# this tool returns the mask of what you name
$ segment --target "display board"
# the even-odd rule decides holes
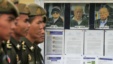
[[[43,0],[47,3],[54,3],[52,2],[56,3],[54,2],[61,3],[109,3],[113,2],[112,0]]]
[[[113,19],[113,15],[112,10],[113,12],[113,6],[112,1],[103,1],[106,3],[102,3],[103,0],[94,1],[90,0],[81,1],[83,0],[75,1],[71,0],[67,1],[68,0],[57,1],[45,0],[44,3],[44,8],[46,9],[47,13],[48,20],[46,23],[45,42],[45,64],[113,64],[113,51],[112,53],[113,47],[113,43],[112,45],[113,39]],[[110,2],[112,3],[107,3]]]

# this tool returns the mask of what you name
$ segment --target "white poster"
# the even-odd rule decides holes
[[[90,55],[97,56],[103,56],[103,50],[104,36],[104,31],[102,30],[86,30],[85,33],[85,55],[89,55],[90,57]]]
[[[46,30],[46,34],[45,43],[45,49],[46,55],[55,55],[55,54],[59,55],[63,54],[64,50],[63,52],[64,48],[64,31],[62,30]]]
[[[98,58],[98,64],[113,64],[113,58],[109,58],[101,57],[102,58]]]
[[[35,0],[35,3],[39,5],[44,8],[44,0]]]
[[[47,55],[46,57],[45,64],[63,64],[63,56],[57,55]]]
[[[97,61],[96,57],[83,57],[83,64],[98,64],[96,63]]]
[[[69,55],[65,55],[64,61],[66,62],[63,64],[82,64],[83,60],[82,56]]]
[[[84,31],[82,30],[65,30],[65,52],[66,56],[68,54],[81,55],[83,55],[83,47],[84,35]]]
[[[113,30],[106,30],[105,33],[105,56],[110,56],[111,57],[112,56],[113,58]]]

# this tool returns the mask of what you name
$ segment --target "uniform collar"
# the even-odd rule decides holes
[[[38,46],[36,47],[39,49],[36,49],[40,52],[41,52],[41,48]]]
[[[39,52],[41,52],[41,48],[36,44],[35,43],[36,50]]]
[[[20,50],[21,46],[21,43],[12,37],[11,36],[10,40],[13,45],[16,49]]]
[[[29,49],[33,52],[34,50],[34,46],[27,38],[23,37],[21,40],[21,41],[25,41],[26,44]]]

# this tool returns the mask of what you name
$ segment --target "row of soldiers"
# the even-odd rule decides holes
[[[46,12],[42,7],[36,4],[31,4],[27,5],[23,3],[20,3],[16,0],[10,0],[12,1],[6,0],[0,0],[0,64],[44,64],[44,60],[41,54],[41,50],[37,45],[40,43],[44,41],[44,36],[45,30],[44,32],[45,25],[46,20],[47,22]]]

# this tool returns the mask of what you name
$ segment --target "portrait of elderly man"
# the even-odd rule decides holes
[[[99,9],[99,11],[100,19],[97,19],[95,22],[95,24],[96,28],[105,27],[105,26],[109,26],[109,28],[113,28],[113,19],[109,18],[109,15],[110,17],[109,10],[105,7],[103,7]]]
[[[83,26],[88,27],[88,19],[84,18],[83,17],[83,6],[75,6],[74,8],[73,15],[74,15],[70,22],[70,26],[72,27],[79,26]]]

